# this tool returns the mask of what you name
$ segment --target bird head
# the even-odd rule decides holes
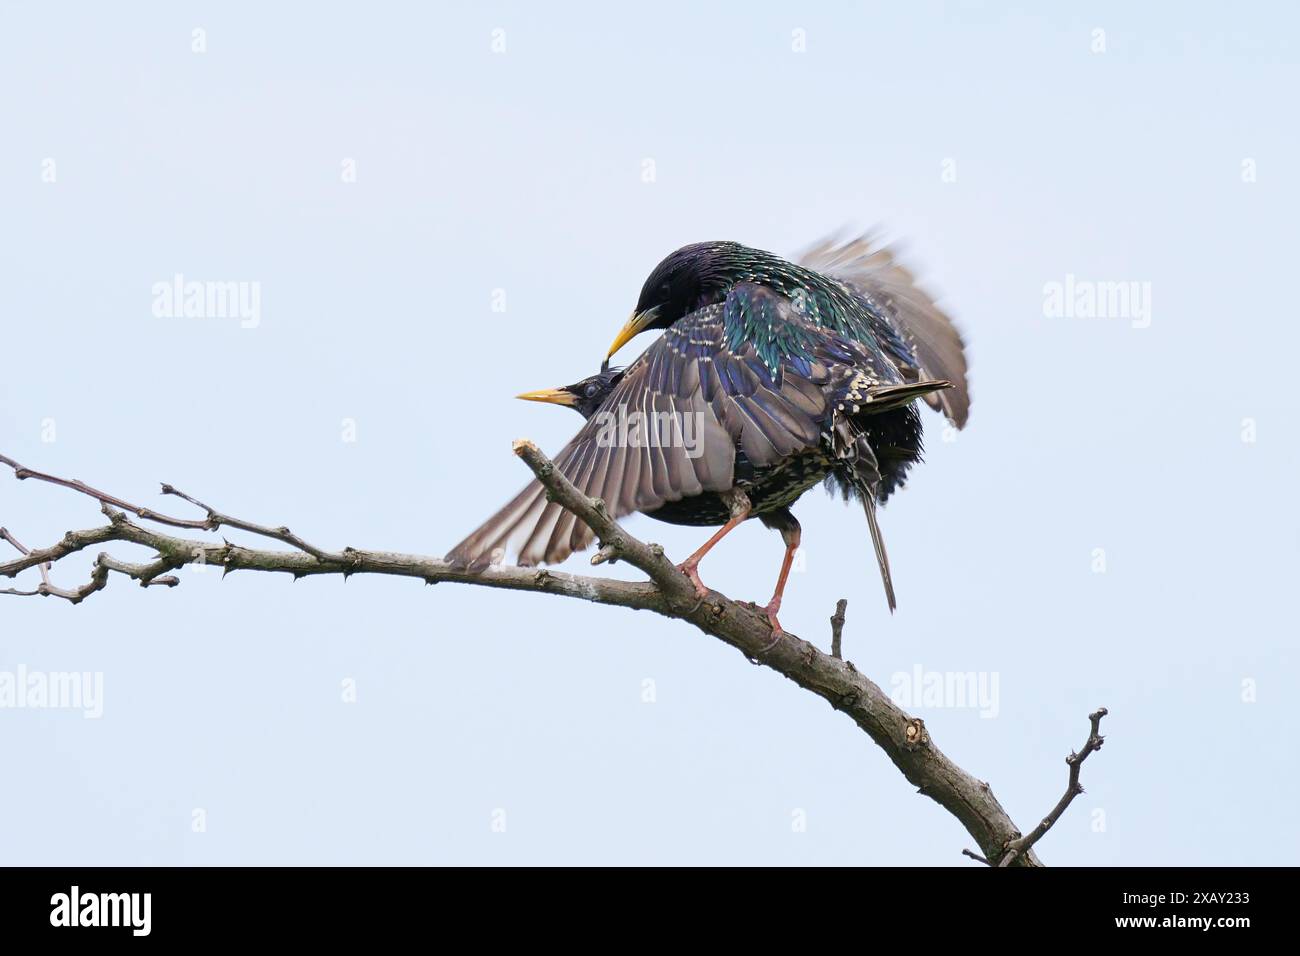
[[[672,253],[656,266],[644,283],[636,308],[614,341],[608,353],[611,357],[625,344],[641,332],[651,329],[667,328],[683,316],[719,298],[734,281],[732,268],[745,247],[733,242],[704,242],[686,246]]]
[[[620,368],[610,369],[608,359],[603,363],[599,373],[567,386],[524,393],[517,396],[519,399],[557,404],[573,408],[587,420],[596,412],[623,377],[624,369]]]

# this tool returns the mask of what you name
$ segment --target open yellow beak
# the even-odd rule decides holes
[[[544,389],[524,393],[517,395],[518,399],[556,404],[568,406],[574,406],[577,402],[577,395],[564,389]]]
[[[625,344],[648,327],[654,320],[656,316],[656,309],[651,309],[641,313],[633,313],[618,334],[610,348],[606,358],[610,358]]]

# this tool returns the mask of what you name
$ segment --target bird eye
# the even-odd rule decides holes
[[[585,389],[585,397],[590,398],[594,397],[597,394],[598,388],[596,384],[592,383],[587,385]]]

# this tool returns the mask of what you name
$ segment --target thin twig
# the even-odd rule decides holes
[[[295,535],[286,527],[271,527],[256,524],[221,513],[167,483],[161,485],[161,494],[176,496],[204,510],[207,516],[203,519],[185,519],[169,516],[145,507],[139,506],[97,489],[79,480],[63,478],[31,469],[4,455],[0,455],[0,462],[12,468],[17,479],[22,480],[32,478],[76,491],[96,499],[103,505],[110,505],[143,519],[178,528],[215,531],[222,527],[230,527],[281,541],[322,559],[329,555]]]
[[[832,636],[831,657],[838,659],[842,659],[842,632],[845,622],[845,615],[847,604],[847,599],[839,599],[837,603],[835,613],[830,619],[832,630]]]
[[[32,478],[76,491],[96,499],[102,504],[110,505],[134,514],[138,517],[175,527],[202,530],[213,530],[206,520],[184,519],[174,518],[130,503],[107,493],[98,490],[79,480],[62,478],[25,467],[7,456],[0,454],[0,463],[13,468],[16,479],[21,480]]]
[[[602,546],[591,556],[590,563],[593,567],[608,563],[612,564],[617,563],[618,558],[614,548],[610,546]]]
[[[998,864],[999,868],[1012,865],[1018,857],[1035,845],[1057,821],[1075,798],[1085,791],[1080,783],[1081,766],[1090,754],[1100,749],[1105,740],[1099,733],[1100,720],[1108,714],[1107,708],[1103,707],[1089,715],[1090,725],[1090,735],[1079,753],[1072,752],[1066,759],[1069,770],[1068,784],[1065,793],[1052,810],[1028,835],[1009,842],[1005,854]]]
[[[30,554],[30,550],[20,542],[9,532],[7,528],[0,527],[0,538],[6,541],[22,554],[26,555]],[[46,586],[50,585],[49,571],[51,567],[51,563],[47,561],[38,565],[43,582]]]
[[[212,531],[222,527],[235,528],[283,542],[323,560],[340,557],[328,553],[312,545],[293,533],[286,526],[272,527],[256,524],[224,514],[166,483],[161,483],[161,493],[178,497],[204,510],[208,517],[204,526]]]

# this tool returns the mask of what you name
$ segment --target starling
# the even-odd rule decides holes
[[[582,492],[604,500],[615,518],[637,511],[674,524],[722,527],[680,566],[702,596],[708,593],[696,570],[703,556],[739,523],[753,516],[781,533],[786,548],[775,592],[766,610],[775,632],[781,632],[777,613],[801,532],[789,506],[818,482],[863,505],[890,610],[896,604],[889,565],[875,510],[900,485],[921,452],[921,424],[914,399],[921,397],[961,428],[969,408],[962,341],[954,328],[884,249],[856,239],[840,246],[826,241],[805,255],[802,266],[734,242],[697,243],[674,252],[650,274],[631,318],[616,339],[609,355],[643,330],[663,328],[665,333],[624,370],[608,369],[575,385],[519,396],[575,407],[588,422],[555,458],[556,465]],[[591,529],[554,503],[536,481],[447,555],[455,564],[482,568],[517,547],[519,564],[554,563],[591,544]]]
[[[521,394],[515,397],[524,400],[535,401],[561,405],[574,408],[585,419],[590,419],[599,409],[611,391],[622,379],[625,370],[616,368],[611,370],[607,359],[598,374],[582,380],[575,384],[554,389],[545,389]]]

